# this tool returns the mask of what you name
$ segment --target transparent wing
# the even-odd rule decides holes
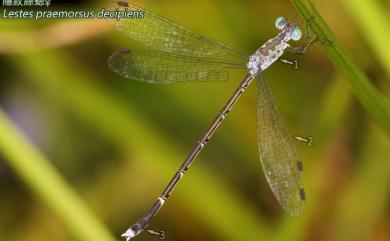
[[[229,77],[229,68],[245,68],[245,64],[237,62],[232,62],[220,60],[199,58],[177,55],[154,51],[126,49],[122,49],[112,54],[108,60],[108,65],[111,70],[120,75],[127,78],[152,83],[167,83],[174,82],[197,81],[201,81],[205,82],[212,81],[226,81]]]
[[[262,166],[267,180],[272,191],[283,208],[292,216],[297,216],[301,214],[304,207],[305,195],[301,179],[302,163],[297,151],[285,125],[272,94],[272,92],[267,82],[262,76],[258,75],[258,85],[259,95],[257,105],[258,146]]]
[[[207,38],[170,21],[164,18],[132,4],[126,1],[119,1],[107,7],[109,10],[113,10],[117,9],[121,11],[141,11],[145,14],[143,18],[130,18],[110,21],[114,24],[116,29],[131,38],[141,43],[145,46],[150,47],[156,50],[174,54],[198,57],[219,57],[227,55],[243,58],[247,58],[227,45],[223,43]]]

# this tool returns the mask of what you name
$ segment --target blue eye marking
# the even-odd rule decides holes
[[[284,25],[283,23],[286,21],[284,17],[279,17],[275,20],[275,24],[276,28],[280,30],[283,29]]]
[[[298,27],[294,29],[291,35],[291,39],[295,40],[293,41],[298,41],[302,36],[302,32]]]

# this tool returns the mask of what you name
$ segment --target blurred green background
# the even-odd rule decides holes
[[[124,79],[111,72],[106,65],[107,56],[118,48],[140,46],[112,29],[104,20],[51,20],[41,21],[0,19],[0,241],[79,240],[107,241],[121,240],[120,235],[148,210],[205,129],[227,100],[246,72],[235,71],[227,83],[154,85]],[[310,148],[301,143],[296,143],[304,163],[303,179],[307,197],[306,207],[302,216],[294,219],[283,211],[272,194],[261,170],[256,141],[256,87],[251,86],[199,156],[150,227],[156,231],[166,230],[166,240],[276,241],[289,240],[390,240],[390,146],[389,135],[352,93],[342,72],[334,66],[320,46],[299,58],[301,69],[297,72],[287,65],[276,63],[265,72],[291,134],[314,137],[314,146]],[[293,17],[298,13],[289,0],[240,1],[193,0],[189,1],[135,1],[135,3],[204,35],[224,42],[250,55],[265,41],[276,34],[273,21],[279,16]],[[390,91],[389,22],[390,2],[386,0],[364,0],[318,1],[312,2],[356,63],[382,95],[388,99]],[[100,9],[110,3],[104,1],[62,5],[52,0],[53,9]],[[136,240],[157,240],[152,235],[143,232]]]

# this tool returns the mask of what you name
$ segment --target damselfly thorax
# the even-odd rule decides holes
[[[267,68],[281,57],[286,49],[289,47],[288,41],[292,39],[297,40],[301,38],[301,31],[295,24],[285,21],[283,17],[279,17],[275,23],[276,27],[283,30],[275,37],[269,40],[260,47],[254,54],[250,56],[249,61],[247,65],[250,73],[254,75],[261,72]]]

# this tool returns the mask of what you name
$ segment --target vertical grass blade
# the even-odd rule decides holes
[[[22,180],[46,203],[69,228],[70,230],[78,240],[89,241],[115,241],[110,233],[93,213],[89,209],[85,203],[84,203],[44,156],[39,152],[12,122],[0,108],[0,150],[5,157],[7,163]]]

